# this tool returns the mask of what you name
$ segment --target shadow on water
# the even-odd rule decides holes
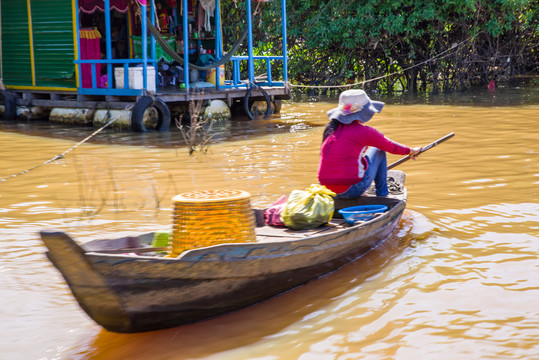
[[[274,115],[267,119],[252,121],[237,116],[228,121],[217,121],[211,127],[212,143],[217,143],[250,139],[271,134],[290,132],[294,127],[294,123],[283,119],[278,115]],[[181,133],[173,121],[168,132],[151,131],[144,133],[137,133],[123,129],[105,128],[90,139],[88,143],[119,145],[125,145],[161,148],[177,148],[185,147],[185,143]],[[62,139],[76,141],[80,141],[94,132],[97,128],[86,126],[67,125],[59,123],[55,123],[44,120],[31,120],[33,121],[0,122],[0,131],[21,133],[27,135]]]
[[[133,334],[119,334],[102,330],[85,348],[90,353],[81,355],[90,355],[92,359],[116,359],[120,358],[139,359],[170,359],[203,358],[219,353],[249,345],[281,332],[291,325],[300,323],[310,315],[328,307],[346,292],[359,288],[372,277],[381,272],[387,264],[400,255],[415,241],[423,240],[430,235],[417,233],[417,223],[423,222],[414,212],[406,211],[399,225],[392,235],[369,252],[338,270],[281,295],[256,305],[219,317],[199,323],[152,332]]]
[[[386,104],[411,105],[442,105],[465,106],[512,106],[533,105],[539,103],[539,77],[535,77],[530,79],[523,79],[512,81],[510,85],[500,87],[496,87],[492,90],[488,90],[488,88],[459,90],[435,93],[429,92],[413,93],[407,92],[403,93],[379,94],[376,92],[370,92],[369,95],[372,99],[385,102]],[[337,103],[340,90],[337,90],[329,95],[310,95],[309,91],[294,93],[292,100],[298,102],[320,102],[320,101]]]
[[[390,99],[386,98],[384,100],[391,104],[398,104],[409,105],[413,104],[438,105],[443,105],[487,107],[494,106],[498,107],[531,105],[539,103],[539,88],[535,87],[526,87],[514,86],[512,87],[504,87],[489,91],[484,89],[478,90],[469,90],[454,92],[433,94],[429,93],[418,95],[407,94],[394,97]]]
[[[500,107],[530,105],[539,103],[539,87],[528,86],[524,87],[515,86],[511,87],[497,88],[493,91],[481,90],[472,90],[448,93],[416,95],[412,94],[396,95],[390,97],[370,93],[371,98],[386,102],[387,104],[414,105],[421,104],[430,105],[477,106],[495,106]],[[271,134],[284,133],[308,129],[321,124],[309,123],[309,116],[286,115],[282,118],[280,114],[273,115],[268,119],[259,119],[252,121],[242,114],[234,114],[232,120],[215,122],[210,133],[212,137],[211,143],[217,143],[250,139]],[[110,128],[106,128],[91,138],[88,142],[101,144],[127,145],[160,148],[180,148],[185,147],[185,143],[179,130],[172,119],[169,132],[159,132],[135,133],[128,130],[121,130]],[[98,129],[90,126],[75,126],[36,120],[15,122],[7,121],[0,121],[0,131],[13,132],[29,135],[80,141]],[[320,96],[296,95],[290,104],[301,107],[301,102],[320,103],[337,103],[337,97],[330,98]]]

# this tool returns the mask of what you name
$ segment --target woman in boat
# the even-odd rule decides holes
[[[329,122],[324,131],[318,175],[319,183],[337,193],[337,197],[347,199],[359,197],[367,190],[374,180],[377,196],[388,196],[387,177],[387,167],[386,152],[398,155],[410,155],[414,160],[421,151],[421,147],[409,147],[398,143],[386,137],[379,131],[372,127],[364,125],[376,113],[380,113],[384,105],[384,102],[372,101],[363,90],[347,90],[340,94],[338,107],[328,111]]]

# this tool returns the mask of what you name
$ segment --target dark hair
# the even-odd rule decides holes
[[[323,141],[329,136],[334,133],[341,123],[337,120],[336,119],[332,119],[326,126],[323,135]]]

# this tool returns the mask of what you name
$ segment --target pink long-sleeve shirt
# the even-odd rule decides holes
[[[398,155],[406,155],[410,153],[410,148],[387,138],[379,131],[371,127],[361,124],[358,120],[348,125],[340,125],[333,134],[329,135],[324,141],[322,145],[320,162],[318,172],[318,176],[320,184],[337,193],[341,193],[345,191],[352,185],[357,183],[362,180],[367,169],[368,163],[364,156],[369,146],[372,146],[387,152]]]

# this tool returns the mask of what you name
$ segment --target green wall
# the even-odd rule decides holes
[[[32,86],[31,64],[28,25],[27,7],[26,0],[1,0],[2,44],[2,70],[5,85],[19,85]]]
[[[31,58],[27,0],[2,0],[2,42],[4,85],[72,88],[76,87],[75,79],[73,26],[72,19],[72,0],[30,0],[35,74],[35,84],[32,84]]]

